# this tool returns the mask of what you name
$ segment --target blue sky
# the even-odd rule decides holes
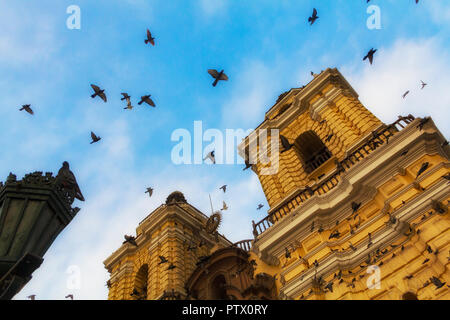
[[[124,234],[134,234],[136,225],[164,200],[171,191],[180,190],[194,206],[209,214],[209,193],[218,208],[224,199],[230,207],[219,230],[233,241],[251,238],[251,220],[260,220],[266,214],[267,204],[257,178],[251,171],[242,171],[242,165],[175,165],[171,163],[171,151],[176,143],[169,140],[173,131],[181,127],[192,131],[194,120],[202,120],[204,129],[250,129],[262,122],[264,115],[283,91],[306,84],[311,80],[310,71],[319,72],[329,67],[338,67],[358,93],[363,104],[385,123],[394,122],[398,114],[430,115],[447,138],[450,132],[447,113],[450,105],[448,90],[450,84],[449,41],[450,4],[444,0],[421,0],[417,6],[414,0],[371,0],[381,11],[381,30],[369,30],[366,25],[368,4],[363,0],[268,1],[182,0],[163,1],[133,0],[10,1],[0,0],[0,123],[1,129],[0,180],[4,180],[10,171],[20,176],[36,170],[57,172],[64,160],[69,161],[86,199],[85,203],[75,203],[82,209],[45,255],[45,261],[16,299],[35,293],[38,299],[62,299],[72,292],[76,299],[106,299],[108,275],[101,262],[122,244]],[[81,10],[81,30],[68,30],[66,8],[77,4]],[[213,88],[208,68],[224,69],[230,79]],[[79,289],[67,289],[70,265],[80,269],[81,285]],[[90,98],[92,82],[107,90],[108,103]],[[147,93],[151,94],[158,108],[138,107],[136,99]],[[135,107],[132,111],[124,110],[119,94],[124,91],[131,94]],[[371,47],[378,48],[373,67],[362,62],[362,57]],[[144,45],[145,32],[148,27],[156,39],[156,47]],[[31,103],[36,115],[32,116],[17,110],[24,103]],[[306,21],[315,6],[320,19],[311,27]],[[91,129],[103,138],[98,144],[89,145]],[[148,185],[156,189],[151,199],[143,193]],[[228,183],[229,190],[225,195],[217,188]],[[430,84],[426,89],[420,91],[420,79]],[[406,100],[400,97],[407,89],[412,91]],[[266,204],[263,210],[255,211],[258,203]]]

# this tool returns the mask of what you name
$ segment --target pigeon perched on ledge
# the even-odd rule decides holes
[[[58,172],[58,174],[56,178],[56,184],[61,186],[66,190],[73,194],[73,197],[81,201],[85,201],[85,200],[81,192],[74,175],[70,169],[69,163],[66,161],[64,161],[62,166]]]

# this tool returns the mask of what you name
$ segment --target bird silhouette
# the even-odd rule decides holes
[[[225,194],[227,186],[228,185],[224,185],[222,186],[218,189],[222,189]]]
[[[433,275],[430,279],[430,280],[436,287],[436,289],[438,289],[445,285],[446,283],[447,282],[443,282],[438,278],[434,276]]]
[[[215,151],[210,151],[212,152],[209,152],[203,160],[210,159],[210,161],[214,164],[216,163],[215,156]]]
[[[367,60],[368,58],[370,63],[372,66],[373,62],[374,54],[376,53],[377,49],[372,49],[374,48],[370,49],[366,56],[363,59],[363,61]]]
[[[159,256],[160,260],[161,261],[157,264],[159,265],[165,263],[169,262],[168,261],[164,256]]]
[[[418,172],[415,179],[416,179],[423,173],[427,170],[429,166],[429,162],[426,162],[422,164],[421,167]]]
[[[403,99],[407,98],[405,97],[411,92],[409,90],[405,92],[402,96]]]
[[[91,135],[92,141],[89,143],[91,144],[95,143],[101,140],[101,137],[97,136],[94,132],[91,131]]]
[[[133,288],[133,290],[131,294],[129,295],[132,296],[139,296],[140,294],[136,288]]]
[[[223,211],[228,210],[228,206],[226,204],[224,200],[223,202],[223,206],[221,210]]]
[[[150,95],[145,95],[141,97],[141,101],[137,104],[139,105],[143,105],[141,104],[144,103],[144,102],[153,107],[157,107],[156,106],[154,102],[150,97],[152,96]]]
[[[328,135],[325,141],[328,142],[329,142],[334,135],[335,134],[331,134],[329,135]]]
[[[294,145],[295,144],[291,144],[287,138],[285,136],[281,135],[280,136],[281,143],[283,147],[283,150],[280,152],[283,153],[291,149]]]
[[[32,115],[34,115],[34,111],[32,109],[30,104],[25,104],[27,105],[22,105],[22,108],[18,110],[20,111],[23,111],[24,110],[28,113]]]
[[[138,246],[135,240],[135,237],[133,236],[126,235],[124,236],[125,240],[123,243],[123,244],[128,243],[129,243],[135,246]]]
[[[66,299],[69,298],[72,300],[73,300],[73,294],[70,294],[65,296]]]
[[[149,194],[149,197],[151,197],[153,193],[154,189],[150,187],[148,187],[146,192],[144,192]]]
[[[105,90],[104,89],[100,89],[97,85],[91,84],[91,86],[94,91],[94,94],[90,96],[93,98],[96,98],[94,97],[99,96],[105,103],[107,102],[107,98],[105,92],[104,94]]]
[[[167,269],[168,270],[172,270],[176,268],[176,267],[172,262]]]
[[[291,258],[291,255],[288,248],[286,246],[285,251],[285,258],[287,259]]]
[[[330,291],[331,292],[333,292],[333,282],[329,282],[324,288]]]
[[[213,69],[208,69],[208,72],[215,80],[212,85],[214,87],[217,85],[219,81],[223,80],[224,81],[228,81],[229,78],[228,77],[224,72],[224,70],[223,70],[219,72],[217,70]]]
[[[252,163],[251,165],[248,160],[245,160],[245,167],[243,168],[243,172],[244,171],[252,167]]]
[[[31,300],[35,300],[36,295],[32,294],[34,295],[30,295],[26,297]]]
[[[352,202],[351,205],[353,215],[360,207],[361,205],[361,203]]]
[[[257,209],[258,210],[259,210],[265,206],[261,204],[258,204]]]
[[[70,171],[70,166],[68,162],[64,161],[61,168],[59,170],[56,179],[56,184],[61,186],[66,190],[71,190],[73,193],[75,198],[81,201],[85,201],[77,182],[75,176],[71,170]]]
[[[155,39],[154,36],[153,38],[149,29],[147,29],[147,34],[146,32],[147,38],[146,40],[145,38],[145,44],[151,43],[154,47],[155,43],[154,41]]]
[[[121,98],[122,101],[128,99],[132,98],[127,94],[129,93],[122,93],[120,94],[124,97]]]
[[[417,124],[417,128],[421,131],[426,123],[429,123],[427,122],[431,119],[430,117],[426,117],[426,118],[421,119],[418,125]]]
[[[428,84],[424,82],[421,80],[421,89],[424,89]]]
[[[337,240],[340,236],[341,235],[339,231],[337,230],[336,230],[330,234],[329,239],[336,238]]]
[[[129,110],[133,109],[133,106],[131,104],[131,99],[130,99],[131,97],[126,93],[121,93],[123,96],[124,97],[120,99],[122,100],[126,100],[127,104],[127,107],[123,108],[125,109],[129,109]]]
[[[318,13],[316,9],[317,8],[313,8],[313,12],[311,16],[308,19],[308,23],[309,21],[310,25],[313,25],[315,21],[319,18],[317,15]]]

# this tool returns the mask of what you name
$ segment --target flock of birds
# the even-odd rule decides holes
[[[84,200],[73,173],[69,169],[69,164],[65,161],[58,174],[64,177],[63,181],[66,187],[75,189],[77,193],[76,199]],[[219,82],[230,80],[223,70],[209,69],[206,71],[211,75],[214,80],[211,86],[216,87]],[[97,96],[106,103],[108,101],[105,90],[94,84],[90,84],[93,91],[91,98],[95,99]],[[132,110],[134,107],[131,101],[131,96],[127,93],[123,91],[121,100],[126,102],[125,110]],[[281,143],[283,147],[281,153],[288,151],[294,146],[286,137],[280,135]],[[144,103],[154,108],[156,105],[149,94],[141,96],[138,106]],[[424,287],[432,283],[439,289],[446,284],[433,275],[424,285]],[[165,256],[159,256],[158,265],[164,264],[168,264],[167,270],[172,270],[176,268],[176,265],[168,260]],[[374,56],[378,49],[371,48],[363,58],[363,62],[367,60],[372,65],[374,61]],[[314,8],[312,14],[307,20],[312,26],[319,18],[317,8]],[[147,29],[145,44],[150,44],[155,46],[155,39],[152,35],[149,29]],[[124,235],[125,240],[123,243],[129,243],[138,247],[135,236]],[[353,219],[356,219],[358,210],[362,203],[351,203]],[[30,104],[24,104],[19,110],[34,115],[34,112]],[[209,159],[212,164],[216,164],[215,155],[215,150],[209,152],[203,160]],[[201,247],[206,244],[202,240],[196,245],[188,245],[188,251],[194,250]],[[91,144],[99,142],[102,138],[91,131]],[[429,163],[425,162],[420,168],[416,178],[428,169]],[[425,124],[431,118],[423,118],[417,127],[421,130]],[[342,235],[336,230],[330,234],[329,239],[338,238]],[[323,289],[333,292],[333,281],[325,285]],[[291,253],[286,246],[285,251],[286,263],[291,257]],[[339,273],[334,275],[334,279],[338,279],[342,284],[342,270]],[[148,187],[145,192],[151,197],[154,191],[153,187]],[[245,163],[244,171],[252,167],[252,166],[246,158]],[[227,185],[223,185],[219,188],[226,194]],[[223,201],[222,211],[228,210],[227,204]],[[421,89],[424,89],[428,84],[421,80]],[[387,249],[381,251],[377,249],[376,254],[385,254]],[[370,232],[367,237],[369,237],[368,248],[372,245]],[[131,296],[140,294],[135,288],[131,294]],[[261,210],[265,205],[258,203],[257,210]],[[35,301],[36,294],[26,297]],[[410,92],[408,89],[402,96],[404,99]],[[450,173],[442,177],[450,181]],[[64,297],[73,300],[73,295],[70,294]],[[324,231],[321,225],[318,230],[319,234]],[[350,243],[349,249],[356,250],[356,248]],[[319,265],[317,260],[313,264],[316,269]],[[350,226],[350,233],[354,234],[354,229]],[[355,230],[359,227],[361,220],[355,226]],[[395,223],[395,219],[389,219],[390,223]],[[350,284],[354,287],[355,277]],[[406,155],[408,151],[406,149],[401,155]],[[311,233],[314,229],[314,221],[311,227]],[[433,252],[428,245],[427,252]],[[370,253],[367,263],[371,262],[371,257]],[[200,263],[208,257],[201,257]],[[442,146],[448,145],[448,141],[445,141]],[[319,278],[318,282],[322,283],[323,279]],[[315,76],[314,72],[311,72],[311,76]],[[331,139],[333,135],[330,135],[327,139]],[[415,0],[416,5],[420,0]],[[391,245],[393,249],[397,245]],[[404,251],[404,245],[400,249]],[[427,258],[424,263],[429,262]],[[408,280],[414,276],[409,276]],[[350,275],[353,272],[348,271]],[[107,286],[110,285],[108,280]],[[367,4],[371,1],[367,0]],[[338,225],[339,221],[335,223]]]
[[[319,267],[319,263],[316,259],[312,265],[309,265],[308,261],[300,256],[297,251],[298,258],[306,264],[307,270],[312,267],[315,267],[316,273],[314,279],[319,289],[325,292],[333,292],[333,286],[335,281],[338,280],[338,284],[346,283],[348,288],[349,287],[355,288],[355,284],[357,280],[353,271],[349,270],[347,275],[344,275],[342,270],[334,274],[333,279],[326,284],[321,275],[318,279],[317,276],[317,268]],[[391,244],[389,248],[382,249],[378,248],[371,253],[368,254],[368,258],[364,261],[367,265],[361,264],[360,267],[362,269],[366,268],[370,265],[374,265],[377,261],[381,260],[388,254],[392,252],[391,259],[395,258],[397,254],[393,251],[400,250],[402,253],[405,249],[405,245],[401,244]],[[434,284],[436,290],[441,288],[447,283],[440,280],[439,277],[432,276],[423,284],[422,289],[430,285],[430,284]],[[408,230],[403,234],[409,238],[409,237],[420,234],[420,229],[414,227],[416,225],[410,225]],[[361,203],[354,202],[351,204],[352,214],[347,220],[355,219],[358,215],[357,212],[361,205]],[[431,246],[427,245],[423,254],[436,256],[440,253],[438,249],[433,250]],[[285,249],[285,266],[292,257],[291,252],[287,246]],[[367,248],[369,248],[373,245],[371,233],[368,233],[368,239]],[[337,231],[331,233],[329,239],[340,237],[340,233]],[[388,212],[390,218],[387,224],[393,224],[397,221]],[[357,248],[349,241],[349,248],[353,251],[357,251]],[[422,263],[422,266],[430,261],[430,257],[425,257]],[[351,282],[345,282],[343,276],[352,278]],[[368,274],[364,273],[358,276],[360,280]],[[409,275],[404,278],[410,280],[415,276]],[[428,218],[426,214],[422,217],[422,221]],[[314,221],[311,226],[311,233],[314,229]],[[284,277],[281,277],[282,285],[285,282]],[[319,233],[323,232],[322,226],[318,230]],[[380,261],[377,266],[382,266],[384,263]],[[433,215],[433,211],[429,211],[428,216]],[[355,227],[358,228],[361,222],[361,219]],[[331,249],[332,252],[338,252],[338,249]],[[447,260],[450,261],[450,250]],[[295,245],[292,252],[296,252]],[[351,226],[350,233],[353,234]],[[336,226],[340,223],[337,220]],[[343,248],[342,251],[344,252],[347,250]],[[313,293],[312,288],[309,294]],[[304,298],[303,293],[300,299]],[[450,284],[446,286],[450,288]]]
[[[360,265],[361,269],[365,268],[376,263],[378,259],[380,259],[391,251],[386,248],[382,250],[378,247],[373,253],[369,253],[366,261],[367,265]],[[328,284],[324,283],[322,277],[314,278],[320,288],[325,291],[333,292],[333,284],[335,279],[339,280],[339,284],[344,282],[342,270],[340,270]],[[436,290],[442,287],[447,283],[441,281],[438,277],[433,276],[423,284],[423,288],[434,283]],[[345,220],[349,221],[354,220],[359,216],[358,211],[363,203],[352,202],[351,205],[352,214]],[[405,236],[409,237],[420,234],[420,229],[416,229],[414,225],[410,225],[407,232],[403,232]],[[423,162],[416,175],[416,180],[425,172],[430,168],[430,162]],[[350,224],[349,234],[354,234],[361,224],[361,217],[359,217],[357,223],[353,226]],[[341,232],[337,229],[330,233],[328,240],[335,239],[341,238]],[[291,258],[291,252],[289,247],[285,247],[285,267]],[[389,220],[385,223],[388,225],[394,225],[398,220],[388,212]],[[431,119],[428,117],[421,120],[417,126],[417,129],[422,130],[424,125]],[[433,250],[430,245],[427,245],[425,252],[438,256],[439,250]],[[373,247],[372,235],[369,231],[368,238],[367,248]],[[302,260],[307,266],[307,270],[312,267],[307,260],[298,255],[298,259]],[[352,281],[346,285],[349,287],[355,288],[356,277],[353,277]],[[426,220],[428,217],[433,215],[433,211],[429,211],[428,216],[425,214],[420,221]],[[441,208],[436,206],[435,211],[441,214],[446,212]],[[349,248],[354,251],[358,249],[349,241]],[[441,177],[450,182],[450,173]],[[316,259],[313,265],[316,269],[316,276],[319,263]],[[311,233],[316,229],[314,220],[311,225]],[[442,143],[442,147],[448,147],[449,143],[447,140]],[[392,251],[400,245],[392,244],[390,246]],[[426,257],[422,264],[423,265],[429,262],[430,258]],[[409,150],[404,150],[399,156],[405,156]],[[319,234],[324,231],[322,224],[318,229]],[[414,275],[409,275],[405,278],[411,280]],[[347,274],[352,277],[353,273],[350,269]],[[400,249],[403,253],[405,246],[401,245]],[[390,259],[397,257],[395,251]],[[292,245],[293,249],[292,252],[296,252],[296,247]],[[377,266],[381,266],[384,264],[382,260]],[[331,249],[332,252],[338,252],[338,249]],[[364,278],[365,274],[361,274],[359,279]],[[450,250],[447,260],[450,261]],[[336,223],[336,228],[339,224],[339,219]],[[407,204],[403,200],[402,205]],[[346,252],[345,247],[341,251]],[[313,290],[308,293],[312,294]],[[450,284],[446,286],[450,288]],[[302,294],[301,298],[305,298]],[[280,279],[283,281],[283,277]]]

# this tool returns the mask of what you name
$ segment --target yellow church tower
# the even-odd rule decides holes
[[[253,163],[252,169],[258,176],[270,207],[268,215],[258,222],[253,222],[253,243],[250,256],[258,263],[255,271],[277,276],[278,299],[450,299],[450,223],[448,211],[449,193],[449,145],[430,118],[416,119],[411,115],[400,117],[390,125],[384,124],[361,104],[355,91],[337,69],[327,69],[319,74],[305,87],[291,90],[281,95],[276,103],[266,114],[264,121],[255,131],[278,128],[280,135],[280,152],[272,152],[268,147],[265,156],[272,160],[270,164]],[[246,138],[239,148],[240,154],[248,160],[260,150],[254,140],[258,136],[253,134]],[[262,173],[268,165],[278,168],[274,174]]]
[[[185,287],[185,283],[203,257],[207,257],[211,250],[232,245],[231,243],[216,231],[221,218],[215,219],[215,213],[208,217],[187,202],[183,194],[179,191],[175,191],[167,197],[166,202],[151,213],[140,223],[136,230],[136,237],[130,241],[126,242],[103,262],[111,276],[107,284],[109,288],[108,300],[144,300],[185,299],[188,294]]]
[[[103,263],[112,276],[108,282],[110,299],[337,299],[420,299],[450,299],[450,223],[448,206],[450,198],[450,152],[448,143],[430,118],[416,119],[411,115],[401,116],[391,124],[384,124],[361,104],[355,91],[337,69],[327,69],[319,74],[306,86],[283,93],[254,133],[245,138],[238,148],[247,165],[257,174],[270,207],[265,217],[252,225],[254,238],[233,244],[216,232],[221,217],[214,214],[208,217],[188,203],[181,192],[174,192],[136,228],[136,238],[129,239]],[[259,135],[268,131],[272,135]],[[262,158],[270,161],[254,161]]]

